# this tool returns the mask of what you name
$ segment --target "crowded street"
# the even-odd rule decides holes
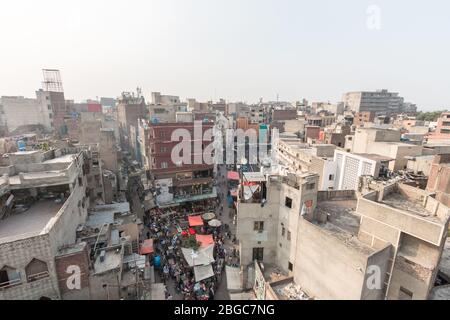
[[[229,299],[225,269],[225,266],[239,267],[239,257],[235,234],[237,228],[233,223],[233,210],[230,210],[227,198],[229,194],[227,179],[227,170],[225,165],[220,165],[215,177],[215,186],[218,190],[214,205],[216,210],[200,214],[191,212],[185,209],[172,208],[168,211],[156,210],[151,211],[146,217],[144,235],[146,239],[153,241],[154,251],[149,257],[150,263],[154,269],[156,282],[162,282],[165,286],[165,298],[169,300],[198,300]],[[201,265],[194,262],[196,257],[203,254],[208,255],[207,250],[211,251],[211,257],[210,269],[208,264]],[[203,275],[199,272],[207,272]]]

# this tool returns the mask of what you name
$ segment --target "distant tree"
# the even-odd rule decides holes
[[[418,113],[416,117],[417,120],[430,121],[437,121],[437,120],[443,112],[445,112],[448,110],[444,110],[440,111],[424,112],[418,112]]]

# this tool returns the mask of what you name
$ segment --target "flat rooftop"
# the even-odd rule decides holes
[[[423,207],[422,203],[418,201],[414,201],[411,199],[398,192],[394,192],[389,194],[385,196],[381,202],[382,203],[391,207],[397,209],[404,211],[407,213],[415,215],[437,223],[442,223],[442,221],[437,217],[433,215]]]
[[[279,283],[275,283],[271,286],[274,291],[277,295],[277,297],[281,300],[310,300],[311,298],[303,291],[302,291],[301,287],[295,284],[293,280],[289,280],[291,281],[280,281]]]
[[[0,243],[10,241],[18,240],[39,235],[50,220],[55,216],[64,203],[56,203],[54,199],[49,199],[47,200],[42,200],[35,203],[27,210],[21,213],[13,213],[5,219],[0,220]]]
[[[318,201],[315,211],[318,212],[325,212],[328,216],[328,222],[325,224],[332,224],[356,236],[358,233],[360,222],[360,215],[356,214],[357,199],[337,199],[335,200]]]
[[[76,155],[74,154],[68,154],[56,158],[44,161],[42,162],[47,164],[52,163],[71,163],[76,157]]]
[[[393,161],[396,159],[389,157],[387,157],[382,155],[366,153],[353,153],[356,155],[367,158],[368,159],[373,160],[378,162]]]
[[[365,244],[358,239],[358,234],[360,223],[360,216],[356,212],[357,200],[353,199],[338,199],[334,200],[319,201],[315,211],[316,212],[327,213],[328,219],[326,223],[321,223],[315,220],[313,223],[321,228],[328,233],[336,238],[347,246],[352,248],[367,256],[373,254],[376,250]]]
[[[119,269],[121,265],[123,262],[122,253],[121,255],[121,250],[118,246],[118,248],[114,250],[109,250],[105,252],[105,256],[104,261],[100,261],[100,253],[96,258],[94,266],[95,274],[100,274],[114,270]],[[98,254],[99,253],[103,250],[98,250]]]

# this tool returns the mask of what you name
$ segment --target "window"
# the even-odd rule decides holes
[[[48,110],[51,110],[51,105],[47,105]]]
[[[253,260],[263,261],[261,260],[263,260],[264,248],[253,248]]]
[[[82,177],[78,177],[78,182],[79,186],[82,186],[83,184]]]
[[[315,189],[315,183],[308,183],[306,186],[306,190],[311,190]]]
[[[31,282],[36,281],[43,278],[49,277],[49,273],[48,270],[47,265],[45,262],[35,258],[25,267],[25,270],[28,282]]]
[[[264,222],[262,221],[255,221],[254,224],[254,230],[257,231],[263,231],[264,229]]]
[[[16,269],[6,266],[4,266],[0,271],[0,288],[8,287],[21,284],[21,280],[20,273]]]
[[[49,117],[51,120],[53,116],[52,113],[49,113]]]
[[[166,162],[161,162],[161,168],[168,168],[168,163]]]
[[[165,138],[166,136],[166,132],[164,131],[160,131],[160,136],[161,138]]]
[[[290,241],[291,239],[291,233],[289,230],[287,233],[287,240]]]
[[[290,262],[288,262],[288,269],[289,271],[293,271],[293,264]]]
[[[285,236],[285,232],[286,230],[284,226],[282,226],[281,236],[282,234],[283,238]]]
[[[334,180],[334,176],[335,175],[331,174],[329,176],[329,181],[333,181]]]
[[[168,152],[167,151],[167,147],[165,146],[161,146],[160,151],[162,153]]]
[[[399,292],[399,300],[412,300],[413,294],[412,292],[405,288],[404,287],[400,287]]]
[[[289,208],[292,208],[292,199],[288,197],[286,197],[285,200],[285,206]]]

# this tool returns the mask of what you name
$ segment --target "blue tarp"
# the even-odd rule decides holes
[[[161,265],[161,260],[160,256],[156,255],[154,258],[154,266],[155,268],[159,268]]]

